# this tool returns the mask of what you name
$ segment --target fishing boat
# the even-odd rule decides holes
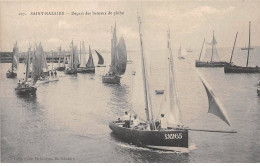
[[[65,66],[65,54],[63,54],[63,63],[61,63],[61,45],[58,50],[59,50],[59,56],[58,67],[56,67],[56,70],[59,71],[64,71],[66,67]]]
[[[12,64],[10,70],[9,68],[6,74],[6,77],[9,78],[16,78],[17,76],[17,72],[16,72],[18,68],[19,62],[19,49],[17,45],[17,41],[14,45],[12,57]]]
[[[158,94],[164,94],[164,90],[155,90],[155,93]]]
[[[185,59],[184,55],[186,55],[186,51],[182,49],[181,45],[178,52],[178,59]]]
[[[77,52],[77,47],[75,46],[74,45],[72,40],[71,44],[71,48],[70,55],[71,55],[68,62],[68,68],[66,68],[65,73],[65,74],[72,75],[77,74],[78,59]]]
[[[168,94],[169,106],[164,110],[165,117],[164,117],[167,122],[167,126],[163,127],[158,120],[154,120],[153,113],[152,105],[147,74],[147,69],[145,61],[146,57],[144,54],[143,47],[141,27],[141,22],[140,17],[138,17],[141,51],[142,71],[144,88],[145,100],[145,106],[146,122],[141,123],[137,126],[131,127],[125,127],[124,121],[120,120],[110,122],[109,125],[114,134],[123,140],[133,145],[135,145],[149,148],[170,151],[175,151],[188,152],[189,142],[189,130],[197,131],[220,132],[234,133],[234,131],[225,131],[209,130],[193,129],[186,126],[182,123],[181,116],[181,111],[179,107],[175,84],[175,77],[174,64],[171,47],[170,40],[170,32],[168,29],[168,36],[169,64],[169,75]],[[213,114],[217,116],[229,125],[230,123],[226,114],[222,106],[214,95],[212,90],[204,79],[200,77],[203,84],[206,90],[208,97],[210,106],[208,112]]]
[[[224,72],[227,73],[260,73],[260,67],[256,66],[257,67],[249,67],[248,65],[249,61],[250,51],[251,49],[248,48],[252,48],[250,46],[250,42],[251,22],[249,22],[249,40],[248,47],[247,51],[248,50],[247,59],[246,65],[245,67],[243,66],[239,66],[235,65],[232,63],[226,64],[224,68]],[[231,59],[233,55],[232,53],[231,57]]]
[[[106,65],[104,65],[104,60],[101,54],[96,50],[95,51],[98,56],[99,61],[98,59],[98,65],[95,67],[106,67]]]
[[[80,41],[80,55],[79,53],[80,60],[80,64],[78,68],[77,67],[77,72],[80,73],[87,73],[88,71],[88,70],[86,66],[86,52],[85,48],[84,41],[81,43]]]
[[[25,79],[21,80],[19,80],[17,88],[15,88],[16,93],[19,95],[35,95],[37,90],[37,88],[35,85],[41,74],[42,72],[40,59],[41,61],[41,54],[42,48],[38,46],[37,48],[37,45],[35,51],[31,52],[31,47],[28,49],[27,56],[26,70]],[[31,80],[28,80],[29,76],[30,63],[31,55],[29,54],[32,54],[32,75]]]
[[[92,54],[91,49],[89,44],[89,57],[88,61],[86,65],[86,72],[89,73],[95,73],[95,67]]]
[[[123,37],[122,36],[117,44],[116,28],[116,24],[115,23],[113,34],[113,36],[111,40],[111,63],[110,68],[107,74],[103,76],[102,77],[102,81],[103,83],[114,84],[119,84],[120,82],[120,76],[124,74],[126,69],[127,59],[127,54],[125,42]]]
[[[214,60],[215,59],[220,59],[218,55],[216,47],[217,43],[217,42],[214,35],[214,30],[213,32],[213,37],[211,42],[206,44],[211,45],[211,56],[210,61],[205,61],[206,56],[205,56],[203,61],[201,61],[201,57],[205,41],[205,39],[204,39],[202,47],[199,58],[200,59],[195,61],[195,66],[198,67],[224,67],[227,62]],[[205,49],[204,51],[206,51]]]
[[[241,50],[249,50],[247,49],[253,50],[255,48],[251,47],[247,47],[245,44],[245,47],[241,48]]]

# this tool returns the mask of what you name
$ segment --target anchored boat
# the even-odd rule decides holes
[[[125,42],[123,37],[122,36],[117,44],[116,27],[116,23],[114,29],[113,34],[113,36],[111,40],[111,63],[110,68],[107,74],[102,76],[102,81],[103,83],[114,84],[119,84],[120,82],[120,76],[124,74],[126,69],[127,59],[127,54]]]
[[[200,59],[195,61],[195,66],[198,67],[224,67],[227,62],[221,61],[212,60],[215,58],[220,59],[218,55],[216,47],[217,43],[217,42],[214,35],[214,30],[213,32],[213,37],[211,42],[206,44],[211,45],[211,56],[210,61],[205,61],[205,57],[204,56],[204,61],[201,61],[201,56],[202,54],[205,41],[205,39],[204,39],[202,47],[199,58]],[[204,51],[206,51],[205,49]]]
[[[58,71],[64,71],[66,67],[65,66],[65,54],[63,54],[63,63],[61,63],[61,45],[58,50],[59,50],[59,56],[58,67],[55,69]]]
[[[19,49],[17,45],[17,41],[14,45],[12,57],[12,65],[10,70],[9,68],[6,74],[6,77],[9,78],[16,78],[17,76],[17,72],[16,72],[18,68],[19,62]]]
[[[248,47],[247,51],[248,50],[246,66],[245,67],[241,66],[234,65],[231,60],[230,63],[225,65],[224,70],[225,73],[260,73],[260,67],[256,66],[257,67],[249,67],[248,65],[250,53],[251,48],[250,45],[250,36],[251,22],[249,22],[249,42]],[[233,52],[232,50],[231,59],[232,61]],[[233,49],[234,51],[234,46]],[[234,45],[235,47],[235,44]]]
[[[182,123],[181,116],[181,111],[179,107],[176,90],[174,64],[172,53],[170,37],[170,31],[168,31],[168,39],[169,61],[169,75],[168,94],[167,98],[169,102],[169,108],[164,110],[165,116],[166,126],[163,127],[161,122],[154,120],[153,115],[151,99],[149,85],[147,77],[146,56],[144,55],[142,38],[141,25],[141,20],[139,16],[138,18],[141,50],[142,71],[144,88],[145,100],[145,106],[146,122],[141,123],[137,126],[127,127],[122,120],[113,121],[109,123],[109,126],[116,136],[129,143],[134,145],[163,150],[170,151],[175,151],[188,152],[189,142],[189,130],[199,131],[220,132],[228,132],[232,133],[235,131],[220,131],[193,129],[189,128]],[[217,116],[229,125],[230,125],[228,118],[222,106],[214,95],[211,89],[206,81],[201,77],[200,77],[203,84],[207,93],[209,102],[209,112]]]
[[[74,45],[72,40],[71,45],[71,49],[70,53],[71,55],[69,59],[68,66],[68,68],[66,68],[65,73],[65,74],[72,75],[77,74],[78,58],[77,47],[75,46]]]

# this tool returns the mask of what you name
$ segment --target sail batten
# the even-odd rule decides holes
[[[224,108],[217,97],[214,94],[212,90],[212,89],[204,78],[199,74],[199,77],[202,82],[203,85],[206,91],[208,98],[209,107],[208,112],[209,113],[213,114],[218,117],[230,126],[231,126],[230,121],[229,123],[229,119],[226,112]]]

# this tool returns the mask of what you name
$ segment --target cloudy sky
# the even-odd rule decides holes
[[[117,37],[124,36],[128,50],[139,50],[139,41],[137,17],[137,9],[142,17],[145,45],[148,49],[160,49],[165,48],[167,40],[166,32],[168,27],[170,28],[174,46],[178,48],[181,44],[185,48],[200,49],[204,36],[208,42],[211,40],[213,31],[218,42],[218,47],[232,47],[236,32],[239,31],[237,43],[237,46],[245,46],[248,42],[248,25],[251,20],[251,42],[253,46],[260,45],[260,1],[216,1],[214,0],[208,1],[132,1],[82,1],[74,2],[70,1],[64,2],[60,1],[50,2],[13,2],[0,1],[0,51],[11,51],[15,41],[17,41],[21,51],[26,51],[30,43],[41,42],[45,51],[56,50],[60,44],[63,49],[67,49],[72,39],[75,43],[84,40],[86,47],[89,45],[93,48],[100,50],[110,50],[111,28],[116,22],[117,26]],[[83,15],[79,16],[71,15],[71,12],[81,13],[86,11],[91,12],[96,12],[121,11],[125,14],[116,16],[107,15],[103,16],[91,15]],[[30,12],[51,12],[53,11],[69,13],[62,16],[30,15]],[[26,13],[26,16],[20,16],[19,13]]]

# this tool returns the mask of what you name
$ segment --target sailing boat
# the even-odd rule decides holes
[[[65,69],[65,56],[63,53],[63,62],[61,65],[61,45],[58,50],[59,50],[59,56],[58,67],[55,69],[58,71],[64,71]]]
[[[77,67],[77,72],[80,73],[87,73],[88,69],[87,71],[86,64],[86,52],[85,48],[84,41],[81,43],[80,41],[80,56],[79,54],[80,58],[80,64],[78,68]]]
[[[16,70],[18,69],[19,59],[19,49],[17,45],[17,41],[14,45],[12,57],[12,64],[11,69],[8,70],[6,74],[6,77],[9,78],[16,78],[17,76]]]
[[[251,47],[250,48],[245,45],[246,46],[240,49],[243,50],[249,50],[247,49],[253,50],[255,48]]]
[[[249,22],[249,39],[248,50],[247,48],[248,52],[247,57],[246,67],[238,66],[234,65],[231,60],[230,63],[225,65],[224,70],[225,73],[260,73],[260,67],[256,66],[257,67],[248,67],[249,57],[251,48],[250,50],[250,38],[251,26],[251,22]],[[233,52],[232,50],[231,59],[232,61]],[[234,46],[233,49],[234,51]],[[235,44],[234,45],[235,47]]]
[[[211,42],[206,44],[211,45],[211,58],[209,62],[208,61],[204,62],[206,61],[201,61],[201,53],[202,53],[205,41],[205,39],[204,39],[202,47],[199,58],[200,59],[195,61],[195,66],[198,67],[224,67],[227,62],[221,61],[213,61],[214,57],[217,57],[219,59],[216,47],[217,42],[214,35],[214,30],[213,33],[213,37]]]
[[[86,72],[89,73],[95,73],[95,68],[92,54],[91,49],[89,44],[89,57],[88,61],[86,65]]]
[[[98,56],[99,60],[98,61],[98,65],[95,67],[106,67],[104,64],[104,60],[102,56],[99,52],[95,50],[95,51]]]
[[[117,44],[116,28],[116,24],[115,23],[113,34],[113,36],[111,40],[111,63],[110,68],[107,74],[103,76],[102,77],[102,82],[104,83],[115,84],[119,84],[120,82],[120,76],[124,74],[126,69],[127,59],[127,54],[125,42],[123,37],[122,36]]]
[[[65,71],[65,74],[69,74],[69,75],[73,74],[77,74],[77,70],[78,62],[77,57],[78,59],[77,54],[77,49],[74,45],[72,40],[71,45],[71,52],[70,50],[71,56],[68,63],[68,67]]]
[[[140,17],[138,17],[141,52],[142,69],[145,99],[145,104],[146,122],[142,123],[132,128],[124,127],[123,121],[119,120],[110,122],[109,126],[116,136],[131,144],[156,149],[171,151],[188,151],[189,144],[188,143],[188,134],[189,130],[199,131],[222,132],[228,132],[232,133],[235,131],[216,131],[208,130],[192,129],[184,126],[181,119],[181,111],[178,104],[177,94],[175,80],[174,63],[173,59],[171,46],[170,41],[170,33],[168,30],[168,48],[170,56],[169,59],[169,94],[168,98],[170,103],[169,107],[165,112],[167,123],[166,127],[162,128],[158,122],[154,120],[153,115],[150,93],[145,60],[146,58],[144,54],[143,47],[141,27],[141,22]],[[229,125],[230,123],[224,110],[222,106],[214,95],[211,89],[208,85],[205,80],[201,78],[201,80],[205,88],[208,95],[210,107],[209,108],[209,112],[217,116]]]
[[[180,47],[178,53],[178,58],[181,59],[185,59],[184,55],[186,55],[185,51],[186,53],[186,51],[183,50],[181,46]]]
[[[37,46],[36,45],[36,49],[32,54],[32,74],[31,81],[28,80],[29,76],[30,61],[31,47],[28,50],[27,57],[26,70],[26,74],[25,79],[21,81],[19,80],[17,88],[15,88],[16,93],[20,95],[28,95],[32,94],[33,95],[36,93],[37,89],[37,88],[35,85],[42,73],[42,63],[41,61],[42,57],[42,53],[43,51],[41,45]]]

